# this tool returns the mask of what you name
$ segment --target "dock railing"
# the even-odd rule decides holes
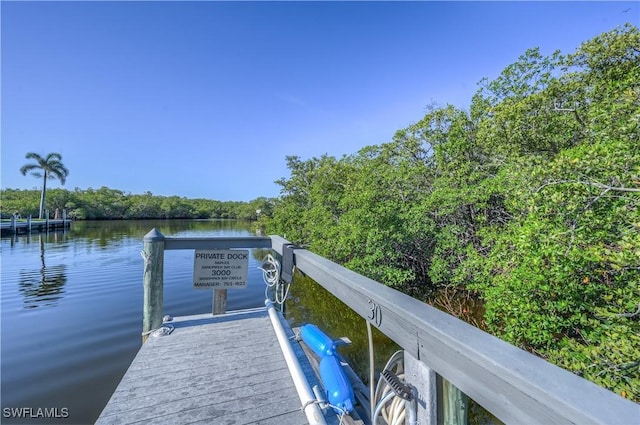
[[[270,248],[282,257],[292,258],[296,268],[322,286],[375,327],[394,341],[428,370],[437,373],[506,424],[572,424],[631,425],[640,423],[640,406],[561,368],[501,340],[429,305],[348,269],[305,249],[296,247],[282,237],[202,238],[167,238],[154,229],[144,237],[144,306],[143,333],[162,326],[162,305],[163,253],[165,249],[199,249]],[[421,398],[423,405],[435,406],[436,391],[428,391],[427,399]],[[441,423],[432,414],[427,421],[431,424]],[[292,273],[283,269],[282,273]]]

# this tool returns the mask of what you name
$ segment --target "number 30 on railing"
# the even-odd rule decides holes
[[[381,305],[376,304],[373,300],[369,299],[368,301],[369,307],[369,315],[366,317],[376,325],[376,327],[380,327],[380,326],[382,322],[382,310],[380,306]]]

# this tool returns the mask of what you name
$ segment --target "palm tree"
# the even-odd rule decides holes
[[[39,178],[43,177],[43,184],[40,203],[39,218],[42,219],[44,213],[46,194],[46,187],[47,179],[59,179],[63,186],[70,171],[61,162],[62,158],[59,153],[50,153],[44,158],[38,154],[32,152],[28,152],[25,157],[36,161],[36,163],[25,164],[19,169],[23,176],[30,170],[32,175]],[[31,170],[42,170],[40,171],[33,171]]]

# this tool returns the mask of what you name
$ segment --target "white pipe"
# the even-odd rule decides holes
[[[272,302],[265,299],[265,304],[280,346],[301,402],[304,408],[304,412],[310,425],[326,425],[326,421],[306,378],[280,321],[277,313]]]

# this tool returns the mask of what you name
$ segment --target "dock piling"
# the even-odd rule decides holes
[[[143,317],[143,343],[146,342],[147,337],[150,332],[162,326],[163,308],[163,294],[164,248],[165,236],[155,228],[144,236],[144,248],[142,253],[144,260],[143,290],[144,294]]]

